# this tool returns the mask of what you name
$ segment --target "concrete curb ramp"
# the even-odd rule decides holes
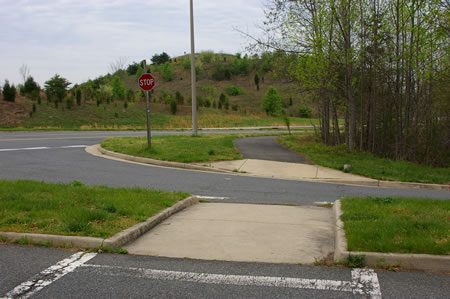
[[[337,262],[347,259],[349,255],[364,255],[366,259],[366,264],[373,267],[382,266],[399,266],[404,269],[413,270],[433,271],[438,272],[448,272],[450,268],[450,256],[422,254],[410,254],[388,253],[364,252],[347,251],[347,241],[344,229],[344,225],[340,218],[343,213],[341,209],[341,203],[338,199],[333,206],[333,212],[335,223],[335,244],[334,261]]]
[[[165,167],[179,168],[191,170],[196,170],[231,174],[238,175],[264,177],[315,182],[339,184],[343,184],[378,187],[393,188],[421,189],[442,190],[450,190],[450,185],[428,184],[403,182],[389,181],[383,181],[357,176],[359,179],[350,179],[345,177],[341,178],[305,178],[279,177],[276,175],[263,175],[256,173],[250,173],[244,174],[233,171],[233,169],[238,169],[240,164],[241,165],[250,159],[235,161],[212,162],[198,163],[184,163],[159,160],[134,156],[115,152],[104,149],[98,144],[86,148],[87,152],[92,154],[95,150],[104,155],[129,161]],[[334,169],[330,169],[322,166],[316,166],[323,171],[335,173],[340,171]],[[234,166],[221,168],[221,163],[236,163],[236,167]],[[262,161],[263,162],[268,162],[286,164],[292,164],[284,162]],[[312,167],[312,165],[305,165],[305,167]],[[302,164],[293,164],[297,166]],[[257,162],[261,160],[253,160]],[[202,166],[204,165],[212,165],[210,166]]]
[[[12,242],[25,237],[29,243],[42,244],[49,243],[53,246],[59,247],[78,248],[83,248],[88,249],[105,247],[115,249],[120,247],[136,239],[172,215],[186,208],[199,202],[196,197],[191,196],[176,203],[172,206],[162,211],[143,222],[139,223],[116,234],[110,238],[106,239],[90,237],[72,236],[26,233],[4,232],[0,232],[0,238],[6,239],[8,241]]]

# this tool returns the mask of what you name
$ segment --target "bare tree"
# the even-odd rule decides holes
[[[28,77],[30,77],[30,71],[29,67],[25,64],[21,64],[23,65],[19,68],[19,72],[23,80],[24,85]]]
[[[128,58],[124,56],[119,56],[115,61],[110,64],[110,72],[113,74],[120,70],[124,70],[127,64]]]

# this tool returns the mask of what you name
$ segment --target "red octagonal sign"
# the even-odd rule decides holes
[[[152,75],[148,73],[144,73],[146,74],[141,75],[138,81],[139,85],[140,88],[145,91],[150,91],[155,85],[155,81]]]

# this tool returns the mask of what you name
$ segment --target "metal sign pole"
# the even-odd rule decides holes
[[[196,81],[195,60],[195,56],[194,37],[194,33],[193,10],[193,0],[190,0],[190,18],[191,40],[191,68],[192,102],[192,124],[193,134],[195,137],[198,133],[197,132],[197,112],[196,89]]]
[[[148,89],[146,92],[146,109],[147,127],[147,139],[148,147],[150,150],[151,146],[151,129],[150,112],[149,93]],[[146,61],[144,61],[144,72],[147,73],[147,68]]]
[[[146,108],[147,126],[147,135],[148,147],[150,150],[151,146],[151,129],[150,114],[150,110],[149,95],[149,91],[146,91]]]

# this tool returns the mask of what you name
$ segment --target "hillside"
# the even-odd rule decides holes
[[[270,85],[275,87],[283,99],[283,108],[291,118],[291,125],[304,125],[317,124],[317,120],[298,117],[311,113],[309,101],[296,93],[298,88],[295,84],[279,78],[272,72],[271,57],[259,58],[249,58],[209,52],[204,52],[196,55],[197,83],[197,101],[199,108],[199,127],[261,126],[284,125],[284,121],[278,117],[269,116],[261,109],[261,101]],[[145,95],[139,91],[137,80],[142,70],[138,63],[131,63],[126,71],[122,69],[115,72],[114,76],[109,74],[73,87],[64,100],[47,99],[45,93],[41,92],[41,103],[18,94],[14,103],[6,102],[0,99],[0,128],[22,127],[27,128],[99,129],[145,129]],[[156,81],[156,86],[151,95],[151,116],[153,128],[191,128],[191,90],[190,57],[187,55],[174,58],[164,64],[149,66]],[[115,95],[115,77],[119,77],[124,93],[122,97]],[[81,96],[78,106],[75,97],[78,89]],[[255,74],[260,78],[258,91],[255,82]],[[171,102],[176,102],[176,114],[171,108]],[[35,112],[31,111],[34,103]],[[222,94],[222,104],[220,100]]]

